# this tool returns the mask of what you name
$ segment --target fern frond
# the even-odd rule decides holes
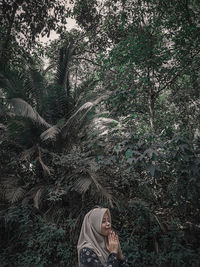
[[[11,99],[10,103],[12,106],[16,115],[17,115],[29,118],[37,123],[45,126],[49,128],[51,125],[46,122],[38,113],[38,112],[33,109],[27,102],[22,99],[18,98],[15,98]]]

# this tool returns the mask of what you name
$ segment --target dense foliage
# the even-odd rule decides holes
[[[200,214],[199,210],[200,196],[200,62],[200,25],[199,21],[200,5],[198,1],[189,1],[107,0],[103,1],[87,0],[70,1],[69,9],[66,1],[38,1],[29,5],[29,1],[21,0],[13,1],[3,0],[2,10],[8,10],[7,14],[2,13],[0,52],[0,198],[0,266],[77,266],[77,257],[76,246],[82,220],[86,212],[96,205],[110,207],[113,219],[113,227],[119,234],[123,252],[127,257],[131,267],[189,266],[196,267],[200,265]],[[61,36],[45,47],[36,41],[39,34],[48,34],[54,28]],[[72,16],[79,25],[78,29],[67,30],[64,26],[67,16]],[[42,55],[48,57],[48,66],[44,65]],[[24,40],[22,33],[28,35]]]

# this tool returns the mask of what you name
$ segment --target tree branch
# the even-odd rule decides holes
[[[82,57],[75,57],[72,59],[84,60],[89,62],[100,67],[104,67],[102,65],[95,62],[89,59]],[[110,69],[108,70],[116,74],[117,72]]]
[[[200,52],[200,50],[198,50],[198,52],[193,55],[190,60],[182,69],[183,70],[181,70],[168,82],[164,85],[165,86],[161,88],[156,92],[155,93],[155,97],[157,97],[161,91],[164,91],[162,90],[166,89],[166,87],[173,83],[184,71],[192,62],[193,58],[199,54]]]

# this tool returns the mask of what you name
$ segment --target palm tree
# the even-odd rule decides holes
[[[58,152],[56,148],[59,142],[66,143],[66,141],[73,140],[83,125],[86,117],[101,100],[100,98],[85,102],[79,99],[79,105],[76,103],[68,105],[70,97],[69,72],[69,62],[74,50],[71,42],[68,46],[60,49],[60,55],[57,65],[55,77],[52,83],[48,84],[38,67],[34,63],[30,56],[26,62],[24,73],[8,70],[1,74],[0,84],[4,100],[3,104],[4,114],[2,117],[6,122],[8,129],[10,138],[12,137],[13,141],[21,146],[21,154],[20,159],[21,165],[26,166],[27,173],[30,175],[34,169],[34,185],[21,181],[25,178],[16,177],[11,183],[10,177],[4,177],[2,180],[0,193],[3,200],[13,203],[23,198],[28,196],[32,198],[36,209],[40,208],[41,199],[50,194],[49,192],[56,192],[57,197],[69,194],[73,191],[80,195],[85,196],[90,192],[95,199],[102,198],[107,199],[112,206],[112,197],[108,190],[104,187],[102,177],[99,177],[91,164],[92,161],[90,157],[84,160],[77,158],[77,154],[71,153],[69,158],[65,156],[62,151],[64,147]],[[59,175],[58,167],[61,165],[61,169],[67,166],[68,170],[65,176],[67,180],[63,183]],[[82,162],[80,167],[78,162],[71,162],[70,156]],[[63,186],[71,187],[70,192],[63,189]],[[45,212],[53,214],[51,206]],[[58,185],[55,179],[61,182],[62,186]],[[61,164],[64,159],[66,161],[66,165]],[[74,164],[78,166],[74,168],[70,166]],[[54,167],[50,167],[53,163]]]

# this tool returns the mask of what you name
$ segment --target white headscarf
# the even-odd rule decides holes
[[[107,212],[108,212],[110,217],[110,212],[108,209],[104,208],[94,208],[85,215],[82,225],[77,247],[78,253],[79,266],[81,266],[80,263],[80,250],[85,247],[87,247],[93,250],[97,255],[99,259],[103,265],[104,266],[106,265],[107,259],[110,253],[109,252],[106,247],[106,237],[101,234],[101,228],[103,217],[106,211]]]

